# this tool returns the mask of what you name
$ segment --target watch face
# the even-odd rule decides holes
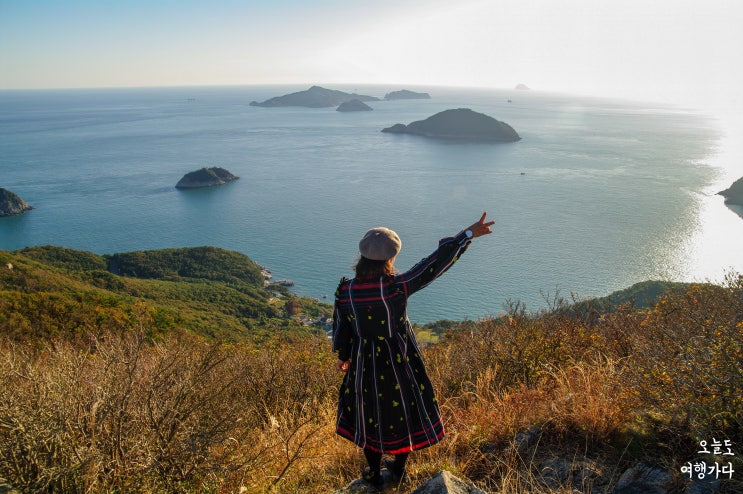
[[[474,233],[470,230],[466,230],[466,232],[465,233],[468,238],[472,238],[473,234]]]

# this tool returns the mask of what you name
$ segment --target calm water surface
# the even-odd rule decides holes
[[[411,87],[431,93],[432,99],[371,102],[372,112],[342,113],[329,109],[250,107],[249,102],[300,90],[307,87],[234,87],[0,92],[0,186],[11,190],[37,208],[21,216],[0,219],[0,249],[13,250],[33,245],[53,244],[102,254],[160,248],[213,245],[242,252],[271,269],[275,277],[294,279],[296,293],[330,300],[340,276],[350,276],[358,240],[369,227],[383,225],[397,230],[404,243],[397,267],[407,268],[432,251],[440,237],[451,235],[476,220],[485,209],[497,221],[493,235],[477,240],[450,273],[411,300],[410,317],[418,323],[440,319],[473,319],[501,312],[505,300],[519,300],[535,311],[556,293],[582,297],[601,296],[646,279],[717,281],[733,269],[743,273],[743,211],[727,208],[715,193],[743,174],[741,156],[724,121],[700,112],[658,105],[522,91],[494,91]],[[511,124],[523,138],[512,144],[457,143],[381,133],[382,127],[423,119],[445,109],[467,107]],[[223,166],[242,178],[223,187],[186,191],[173,188],[184,173],[206,166]],[[380,97],[398,87],[332,87]]]

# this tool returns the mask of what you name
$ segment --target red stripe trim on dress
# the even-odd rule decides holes
[[[435,433],[434,437],[428,437],[424,440],[420,440],[416,442],[410,442],[408,437],[404,437],[396,441],[380,441],[374,438],[365,438],[362,444],[357,443],[356,434],[339,424],[337,424],[336,431],[337,434],[353,442],[358,446],[382,453],[393,454],[421,449],[431,446],[439,442],[445,435],[444,427],[440,419],[433,425],[433,429],[429,431]],[[423,431],[419,431],[413,435],[415,436],[428,435]]]

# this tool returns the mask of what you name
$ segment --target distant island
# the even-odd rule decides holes
[[[529,90],[530,88],[524,84],[518,83],[515,87],[516,90]]]
[[[725,198],[725,203],[728,204],[743,205],[743,177],[734,182],[731,187],[718,193]]]
[[[336,109],[336,111],[343,112],[368,111],[372,111],[374,109],[369,106],[363,102],[357,99],[351,99],[353,100],[346,101],[340,104]]]
[[[427,93],[423,93],[406,90],[400,90],[398,91],[394,91],[386,94],[384,98],[387,101],[405,99],[429,99],[432,97]]]
[[[188,173],[182,177],[175,188],[184,189],[209,187],[222,185],[228,182],[239,178],[223,168],[218,167],[206,168],[206,167],[199,170]]]
[[[28,204],[17,195],[14,193],[4,188],[0,188],[0,217],[18,215],[34,208]]]
[[[258,102],[254,101],[250,103],[251,106],[266,107],[300,106],[304,107],[317,108],[333,107],[354,99],[364,102],[371,101],[379,101],[379,98],[351,93],[351,94],[336,90],[331,90],[317,86],[312,86],[307,90],[271,98],[263,102]]]
[[[514,142],[521,139],[517,132],[508,124],[497,120],[487,115],[468,109],[449,109],[436,114],[424,120],[413,122],[407,125],[396,124],[381,131],[386,133],[409,134],[438,138],[500,142]]]

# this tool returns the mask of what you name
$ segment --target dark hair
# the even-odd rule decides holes
[[[354,268],[357,278],[385,276],[385,275],[390,276],[395,275],[394,258],[386,260],[372,260],[362,256],[360,256]]]

